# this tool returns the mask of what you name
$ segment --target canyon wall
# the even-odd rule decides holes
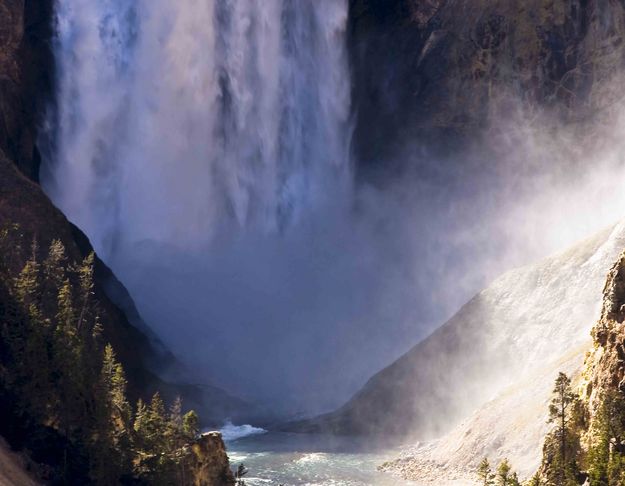
[[[421,154],[422,158],[435,156],[443,158],[470,146],[483,143],[489,130],[496,130],[499,122],[518,115],[531,119],[540,114],[549,117],[555,125],[562,123],[579,124],[611,110],[623,100],[619,85],[625,60],[625,7],[622,1],[602,0],[533,0],[521,2],[501,0],[350,0],[349,46],[353,87],[353,103],[356,119],[354,150],[365,171],[369,168],[388,170],[398,168],[388,161],[396,160],[403,150]]]

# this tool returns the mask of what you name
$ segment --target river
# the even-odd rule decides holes
[[[262,429],[249,429],[243,433],[252,433],[244,437],[237,437],[236,428],[231,427],[222,430],[228,449],[231,462],[234,468],[243,463],[249,472],[244,479],[247,486],[275,485],[294,486],[370,486],[393,486],[416,485],[388,474],[377,471],[377,467],[385,461],[396,457],[397,450],[393,448],[378,447],[361,439],[347,438],[323,435],[311,435],[271,432],[263,433]]]

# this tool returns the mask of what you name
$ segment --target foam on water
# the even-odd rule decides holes
[[[235,425],[231,422],[226,422],[220,430],[224,441],[228,442],[235,441],[242,438],[254,435],[265,434],[267,431],[264,429],[252,426],[248,424],[240,425]]]

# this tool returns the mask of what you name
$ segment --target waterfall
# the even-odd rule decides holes
[[[90,239],[95,248],[129,290],[146,322],[196,375],[188,378],[223,386],[234,393],[269,402],[279,400],[279,407],[329,409],[347,398],[366,377],[389,361],[395,348],[387,344],[394,334],[381,332],[379,322],[406,321],[388,315],[393,301],[403,294],[390,285],[399,269],[382,258],[388,247],[406,241],[384,231],[386,217],[372,201],[373,216],[365,222],[358,220],[358,205],[349,162],[350,90],[346,42],[347,0],[56,0],[57,97],[49,121],[53,149],[42,165],[41,181],[53,201]],[[365,366],[353,356],[357,349],[368,356]]]
[[[109,261],[119,254],[131,254],[137,244],[147,241],[192,250],[227,232],[255,231],[276,232],[296,223],[309,210],[349,186],[348,142],[349,86],[345,47],[346,2],[342,0],[118,0],[56,0],[58,87],[57,106],[51,123],[55,128],[55,153],[45,163],[41,180],[54,202],[88,234],[99,253]]]
[[[352,178],[348,159],[350,91],[346,46],[347,0],[56,0],[56,26],[57,98],[48,122],[52,149],[42,164],[41,184],[57,206],[87,234],[96,250],[128,287],[146,321],[170,347],[201,375],[197,377],[239,391],[257,386],[261,393],[274,393],[277,387],[301,387],[307,372],[323,374],[317,362],[331,363],[326,355],[309,360],[302,351],[296,359],[283,353],[310,350],[311,328],[335,342],[319,323],[337,324],[308,310],[307,298],[339,299],[334,286],[351,287],[338,273],[344,268],[336,249],[352,250],[340,241],[352,237],[357,248],[361,241],[337,214],[352,203]],[[233,348],[248,358],[232,363]],[[356,256],[352,267],[358,269],[364,257]],[[328,355],[341,356],[332,345],[327,347]],[[359,307],[358,300],[345,299],[348,306]],[[365,283],[369,280],[359,275],[352,278]],[[300,335],[295,324],[309,331]],[[293,391],[291,395],[305,400],[304,395]],[[311,397],[319,389],[307,387]],[[337,311],[337,316],[357,311]],[[332,306],[318,306],[320,312]]]

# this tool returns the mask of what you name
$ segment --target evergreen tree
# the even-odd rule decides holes
[[[625,437],[625,399],[620,391],[609,391],[602,399],[594,421],[594,431],[588,456],[588,472],[592,484],[600,486],[619,485],[624,482],[625,465],[623,459],[623,441]]]
[[[78,270],[80,310],[77,322],[77,328],[80,333],[86,327],[88,322],[93,322],[95,316],[92,315],[93,307],[92,309],[91,303],[94,293],[94,264],[95,256],[93,252],[84,259]]]
[[[183,446],[185,442],[183,428],[182,405],[182,401],[180,397],[177,397],[170,408],[168,424],[167,439],[169,443],[169,450],[176,450]]]
[[[60,240],[53,240],[50,245],[47,255],[43,263],[43,275],[42,298],[44,309],[47,315],[54,315],[56,312],[56,302],[59,290],[63,287],[66,278],[67,258],[64,246]]]
[[[189,444],[195,440],[199,431],[199,419],[193,410],[183,415],[182,401],[178,398],[168,410],[157,392],[148,405],[139,400],[135,413],[126,398],[127,381],[122,366],[117,360],[112,347],[101,345],[103,327],[98,318],[98,305],[95,297],[94,272],[95,254],[90,254],[78,265],[70,261],[62,243],[57,240],[51,242],[43,262],[39,264],[37,244],[33,244],[29,255],[23,252],[20,245],[11,240],[13,230],[0,230],[0,394],[10,397],[9,418],[20,417],[15,423],[25,424],[26,441],[33,432],[43,434],[29,443],[37,447],[50,436],[58,439],[59,455],[53,465],[55,482],[61,484],[188,484],[184,468],[191,463],[192,450]]]
[[[553,397],[549,407],[549,422],[555,424],[555,429],[546,440],[546,447],[549,451],[550,461],[551,480],[558,486],[563,486],[576,483],[577,468],[576,455],[579,450],[579,437],[573,427],[569,427],[578,400],[571,388],[571,381],[562,371],[556,379],[553,391]]]
[[[192,410],[183,415],[183,430],[186,441],[191,441],[196,440],[200,432],[199,419],[197,413]]]
[[[237,470],[234,475],[235,479],[235,482],[237,486],[246,486],[246,484],[243,478],[247,475],[249,471],[248,470],[245,466],[244,464],[239,464]]]
[[[15,286],[17,295],[18,298],[23,305],[25,309],[38,308],[40,293],[39,281],[40,277],[40,265],[38,264],[36,256],[37,248],[36,242],[33,243],[31,258],[26,263],[16,280]]]
[[[486,456],[480,463],[478,467],[477,472],[478,478],[480,485],[485,486],[490,486],[494,485],[494,475],[492,472],[490,464]]]
[[[496,482],[497,486],[510,486],[511,482],[510,483],[511,468],[509,463],[507,459],[503,459],[503,460],[499,465],[497,469],[496,478]]]
[[[147,419],[148,411],[147,406],[143,400],[139,399],[136,406],[135,416],[133,424],[133,428],[137,435],[138,440],[142,440],[147,434]]]
[[[603,405],[598,411],[596,419],[597,426],[589,452],[588,457],[589,466],[588,468],[589,478],[592,485],[601,486],[609,486],[610,441],[609,426]]]
[[[40,310],[41,300],[41,289],[40,266],[37,260],[37,245],[33,243],[31,257],[26,263],[15,282],[15,286],[17,297],[23,308],[23,312],[27,319],[14,329],[13,338],[13,358],[16,365],[15,378],[22,383],[19,393],[22,408],[36,415],[44,414],[47,407],[49,396],[50,371],[43,315]]]
[[[126,388],[127,384],[122,366],[116,360],[114,352],[111,346],[107,345],[104,351],[102,367],[99,382],[99,390],[97,400],[97,408],[96,439],[94,443],[92,458],[94,466],[94,475],[98,482],[105,484],[114,484],[124,474],[130,471],[131,467],[131,439],[130,435],[132,410],[126,398]]]
[[[154,449],[164,448],[163,439],[167,434],[168,424],[166,416],[165,405],[158,391],[152,397],[148,411],[147,420],[148,441]]]
[[[168,418],[163,400],[158,392],[153,395],[150,404],[146,407],[142,402],[138,402],[134,428],[137,432],[139,449],[135,472],[138,476],[143,478],[152,484],[175,484],[176,464],[172,452],[170,438],[171,425]]]
[[[521,486],[521,484],[519,480],[518,475],[516,472],[513,472],[510,476],[508,485],[509,484],[511,486]]]

